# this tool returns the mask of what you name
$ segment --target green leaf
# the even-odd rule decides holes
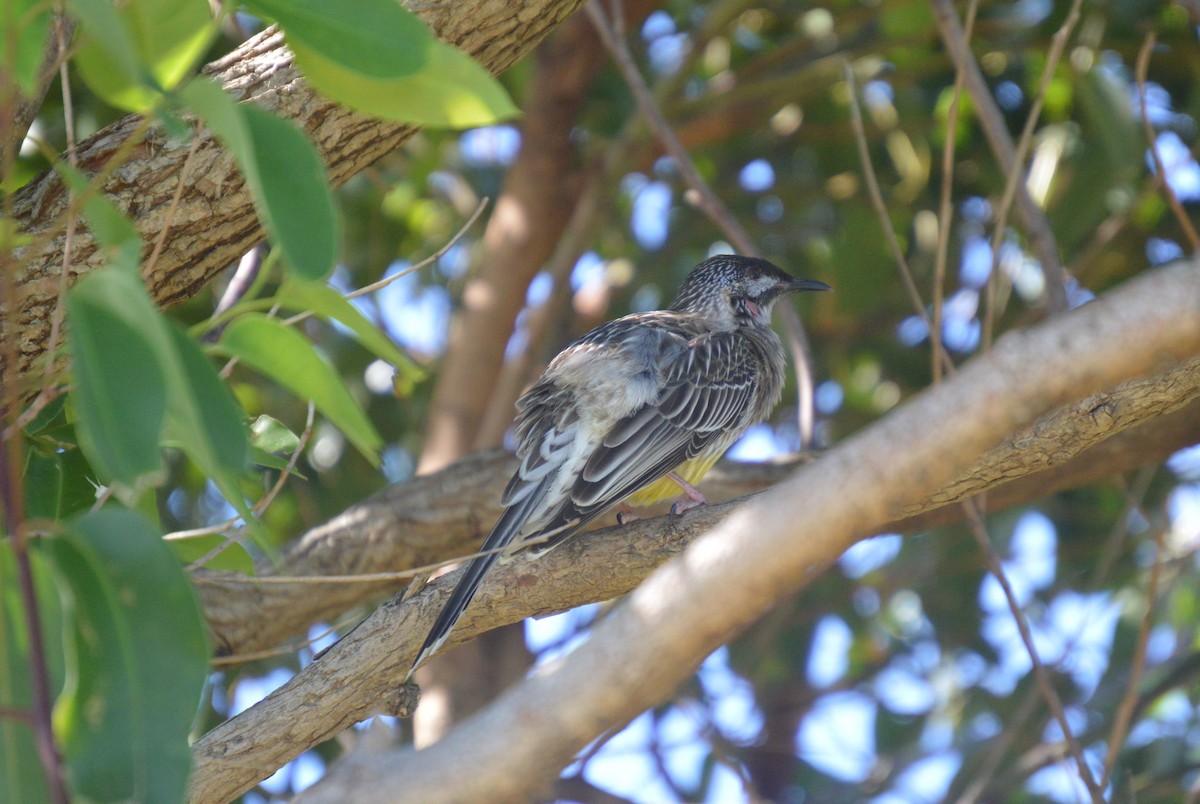
[[[218,534],[185,539],[174,539],[166,543],[180,562],[186,565],[194,562],[205,556],[211,551],[225,542],[226,537]],[[249,576],[254,576],[254,561],[242,544],[235,543],[230,545],[216,556],[204,564],[206,569],[222,570],[236,572]]]
[[[145,304],[150,305],[139,279],[124,270],[101,270],[82,279],[67,294],[68,342],[71,353],[74,384],[73,397],[78,418],[78,436],[90,463],[105,476],[132,487],[141,476],[159,470],[160,461],[158,441],[167,407],[166,379],[156,352],[155,335],[147,325]],[[150,304],[152,319],[158,315]]]
[[[229,390],[221,381],[213,365],[197,344],[180,329],[173,324],[166,326],[176,355],[167,374],[170,386],[165,437],[182,447],[202,471],[211,476],[241,472],[247,465],[248,439],[242,413]]]
[[[340,232],[333,198],[322,161],[311,142],[295,125],[252,105],[239,105],[211,80],[191,81],[180,93],[181,98],[205,123],[231,152],[242,170],[264,227],[271,239],[280,250],[288,267],[303,279],[322,280],[332,272],[339,248]]]
[[[159,314],[137,274],[127,270],[107,268],[85,277],[68,295],[68,313],[72,323],[71,336],[82,447],[95,468],[131,487],[139,476],[159,468],[159,441],[164,432],[170,442],[183,448],[196,464],[219,483],[232,488],[231,475],[246,468],[248,440],[242,413],[197,344]],[[237,507],[241,497],[229,501]]]
[[[280,421],[268,415],[262,414],[251,425],[251,443],[253,447],[268,453],[291,453],[299,447],[299,437]]]
[[[272,453],[283,453],[290,454],[299,448],[299,437],[281,422],[263,413],[251,424],[251,448],[250,459],[254,464],[287,472],[301,478],[305,477],[294,466],[289,469],[289,460]]]
[[[24,478],[24,485],[26,496],[26,513],[28,518],[61,519],[88,509],[95,501],[95,487],[87,480],[90,468],[79,449],[44,450],[31,445],[27,450]]]
[[[403,384],[410,387],[424,378],[425,372],[408,358],[393,342],[364,316],[361,311],[340,293],[323,283],[296,281],[288,281],[281,286],[275,297],[285,308],[298,311],[311,312],[328,320],[335,320],[350,330],[358,341],[373,354],[393,365],[403,377]]]
[[[66,756],[72,788],[79,797],[96,800],[179,801],[184,798],[191,759],[188,738],[207,673],[208,652],[204,619],[188,578],[164,541],[142,517],[126,509],[109,507],[76,520],[63,538],[46,540],[45,551],[55,564],[64,593],[64,605],[72,626],[68,681],[54,712],[56,733]]]
[[[216,348],[226,355],[235,356],[252,368],[277,382],[302,398],[312,400],[316,407],[339,428],[373,466],[378,466],[378,450],[383,442],[346,387],[337,371],[319,355],[311,343],[298,333],[275,320],[259,314],[247,314],[233,321],[225,330]]]
[[[30,712],[32,706],[28,628],[15,559],[10,542],[0,538],[0,709]],[[28,725],[10,717],[2,717],[0,721],[0,802],[40,802],[50,800],[32,732]],[[62,615],[54,579],[41,555],[35,552],[29,555],[39,616],[45,645],[51,695],[57,694],[63,684]]]
[[[369,77],[352,71],[301,43],[294,43],[292,47],[297,66],[317,89],[340,103],[363,113],[385,119],[422,125],[464,128],[490,124],[516,115],[518,110],[499,82],[467,54],[435,39],[430,45],[427,62],[421,70],[409,76],[384,79]]]
[[[15,47],[7,66],[11,66],[16,84],[27,99],[34,96],[50,30],[51,14],[51,4],[42,0],[5,0],[0,6],[0,42],[15,42]]]
[[[142,249],[142,242],[137,229],[130,219],[124,215],[108,197],[100,192],[91,192],[83,204],[83,214],[94,235],[101,245],[112,252],[108,257],[109,264],[135,269],[139,266]],[[69,186],[79,195],[88,191],[89,181],[86,176],[68,164],[61,162],[55,165],[55,169]]]
[[[334,4],[318,0],[248,0],[247,7],[253,12],[278,22],[290,47],[300,46],[319,53],[348,70],[370,77],[386,79],[414,74],[425,63],[428,46],[434,39],[427,27],[414,15],[392,0],[347,0]]]
[[[215,22],[207,4],[193,0],[137,0],[116,4],[100,0],[69,0],[68,9],[81,23],[80,44],[76,59],[81,73],[88,85],[109,104],[128,111],[141,112],[150,109],[159,99],[164,90],[170,90],[191,73],[206,50],[215,32]]]

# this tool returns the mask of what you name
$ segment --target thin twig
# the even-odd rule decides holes
[[[306,424],[287,463],[266,495],[250,509],[253,514],[260,514],[266,510],[281,490],[293,471],[298,460],[312,435],[314,427],[315,405],[310,399],[308,406]],[[188,565],[188,572],[204,566],[234,544],[240,541],[240,535],[231,533],[223,542],[195,561]],[[227,527],[238,520],[234,519]]]
[[[880,220],[884,236],[900,274],[903,285],[916,314],[922,318],[928,330],[932,333],[933,325],[920,294],[905,256],[894,231],[870,156],[861,110],[857,96],[857,87],[849,60],[844,60],[843,72],[849,93],[851,122],[869,196],[873,207]],[[953,371],[953,365],[945,351],[934,352],[936,360],[939,353],[948,373]],[[938,341],[932,344],[940,350],[942,344]]]
[[[946,137],[943,149],[942,164],[942,182],[939,206],[938,240],[935,260],[932,299],[932,311],[930,328],[932,377],[935,385],[942,380],[942,364],[939,356],[942,351],[942,325],[946,270],[953,217],[952,190],[957,129],[964,79],[963,70],[956,70],[956,78],[946,124]],[[972,35],[979,0],[970,0],[965,24],[964,37],[969,42]]]
[[[976,116],[1002,171],[1008,175],[1016,161],[1016,150],[1006,125],[1004,117],[990,91],[974,56],[971,52],[952,0],[930,0],[943,42],[949,55],[964,78],[964,86],[974,103]],[[1043,212],[1032,199],[1023,183],[1018,183],[1016,191],[1017,210],[1029,235],[1032,245],[1046,275],[1047,306],[1052,311],[1064,310],[1067,306],[1066,291],[1067,275],[1059,257],[1057,244],[1052,230]]]
[[[1048,88],[1071,33],[1079,20],[1082,0],[1074,0],[1063,23],[1053,36],[1041,78],[1022,132],[1017,144],[1012,166],[1006,171],[1006,182],[996,214],[992,242],[992,260],[986,293],[987,302],[983,327],[983,342],[985,350],[992,341],[997,313],[997,286],[999,282],[1000,251],[1006,233],[1008,216],[1019,186],[1023,184],[1025,176],[1025,163],[1032,145],[1034,133]],[[1045,277],[1048,299],[1051,286],[1058,279],[1048,274]]]
[[[347,626],[357,618],[352,616],[346,618],[317,635],[301,642],[284,647],[211,658],[209,662],[210,666],[217,667],[234,665],[286,655],[290,655],[321,640]]]
[[[318,585],[332,583],[376,583],[397,580],[404,580],[431,573],[448,566],[457,565],[473,559],[503,553],[536,545],[550,540],[557,534],[557,530],[538,537],[522,541],[519,546],[508,545],[472,553],[451,557],[432,563],[402,571],[369,573],[349,575],[283,576],[278,575],[261,577],[226,575],[211,578],[198,575],[191,580],[198,584],[207,584],[286,585]]]
[[[617,29],[624,26],[617,10],[615,22],[610,23],[598,0],[588,0],[587,11],[600,38],[613,57],[623,77],[633,93],[640,111],[675,164],[689,192],[684,196],[724,233],[736,250],[748,256],[762,257],[762,253],[744,228],[700,175],[687,151],[667,120],[640,73],[631,53]],[[798,425],[802,444],[811,445],[812,439],[813,379],[811,351],[805,331],[794,309],[786,305],[780,307],[782,320],[795,367],[798,399]]]
[[[981,797],[991,781],[1005,756],[1011,748],[1018,736],[1022,735],[1035,711],[1040,695],[1037,689],[1029,688],[1019,702],[999,735],[989,739],[978,770],[967,787],[954,804],[975,804]]]
[[[1162,187],[1173,213],[1182,229],[1190,244],[1192,253],[1200,253],[1200,238],[1166,175],[1166,169],[1157,145],[1157,139],[1148,114],[1146,82],[1150,57],[1156,42],[1156,33],[1152,30],[1147,35],[1137,55],[1135,73],[1142,122],[1157,174],[1162,177]]]
[[[1031,660],[1036,682],[1063,734],[1063,741],[1078,767],[1078,775],[1087,788],[1093,801],[1099,804],[1104,801],[1101,788],[1097,785],[1068,721],[1061,701],[1038,654],[1028,623],[994,548],[991,543],[979,509],[974,498],[963,502],[969,526],[982,553],[989,571],[995,576],[1001,587],[1027,652]]]
[[[144,275],[151,274],[162,251],[178,209],[190,170],[194,158],[201,142],[200,136],[195,136],[193,140],[183,165],[180,170],[178,182],[166,215],[165,221],[157,237],[151,254],[144,268]]]
[[[1125,742],[1139,699],[1138,691],[1146,662],[1147,647],[1152,625],[1165,551],[1164,537],[1161,529],[1156,529],[1154,533],[1156,552],[1146,591],[1146,601],[1125,693],[1118,708],[1111,732],[1108,739],[1108,749],[1099,785],[1103,789],[1112,777],[1121,749]]]

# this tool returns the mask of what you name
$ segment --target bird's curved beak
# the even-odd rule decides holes
[[[815,280],[794,280],[785,284],[781,289],[782,292],[825,291],[831,291],[832,287],[825,283]]]

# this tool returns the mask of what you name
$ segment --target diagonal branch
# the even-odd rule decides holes
[[[1175,450],[1200,440],[1200,358],[1194,358],[1155,376],[1133,380],[1049,413],[987,452],[966,471],[923,500],[908,507],[880,530],[913,533],[959,520],[962,514],[954,503],[986,491],[993,511],[1082,485],[1161,460]],[[516,465],[509,454],[495,450],[471,455],[441,472],[384,490],[302,536],[285,551],[278,564],[260,567],[257,577],[344,575],[399,572],[472,552],[500,512],[499,495]],[[203,571],[194,576],[219,656],[265,650],[306,632],[311,623],[336,619],[348,609],[398,589],[406,580],[327,584],[314,594],[312,585],[256,584],[231,574]],[[723,461],[707,478],[702,488],[711,501],[726,501],[776,484],[799,466],[796,462],[750,465]]]
[[[602,730],[624,722],[667,696],[705,656],[833,562],[851,543],[874,532],[969,468],[985,451],[1050,407],[1200,352],[1200,274],[1189,264],[1154,271],[1092,303],[1026,332],[1005,335],[990,354],[972,361],[952,380],[905,405],[774,488],[744,504],[715,505],[691,512],[681,520],[652,521],[602,532],[535,561],[517,558],[485,586],[455,635],[460,641],[503,623],[618,595],[689,537],[716,526],[658,572],[598,625],[590,640],[559,663],[540,672],[417,757],[406,751],[356,766],[361,789],[413,801],[522,799],[560,770],[575,753]],[[215,800],[237,794],[290,758],[372,711],[399,687],[421,636],[454,582],[448,576],[405,603],[390,601],[324,656],[258,705],[213,730],[196,744],[192,800]],[[312,800],[344,800],[345,791],[317,787]]]
[[[326,163],[331,181],[340,185],[415,134],[415,127],[372,119],[339,106],[315,92],[301,78],[278,30],[271,27],[204,69],[239,100],[253,102],[300,125],[315,142]],[[187,184],[174,213],[169,241],[145,278],[155,301],[165,307],[189,298],[263,238],[247,189],[232,159],[207,131],[199,133]],[[495,74],[511,66],[579,6],[579,0],[524,0],[520,3],[493,3],[482,0],[432,0],[411,5],[441,39],[459,46]],[[168,138],[161,130],[153,127],[136,148],[134,159],[113,173],[103,191],[131,218],[148,244],[163,227],[192,144]],[[21,253],[17,288],[22,300],[11,320],[5,319],[0,337],[15,339],[19,349],[15,367],[0,366],[16,383],[25,380],[45,349],[63,250],[63,232],[56,233],[39,253]],[[12,214],[23,232],[34,237],[53,232],[68,200],[62,182],[51,171],[18,190]],[[79,143],[80,169],[91,174],[138,132],[142,118],[129,115]],[[102,258],[89,231],[75,236],[70,280],[97,268]]]

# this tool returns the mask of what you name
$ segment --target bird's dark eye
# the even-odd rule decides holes
[[[761,277],[762,273],[760,268],[756,266],[749,266],[746,273],[748,279],[752,281],[758,280]]]

